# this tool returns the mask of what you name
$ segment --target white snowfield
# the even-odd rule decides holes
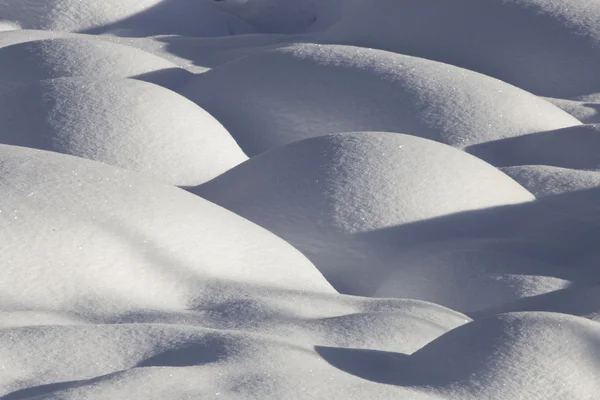
[[[599,400],[600,387],[600,2],[593,0],[0,0],[0,400],[125,400],[204,399],[325,400]]]

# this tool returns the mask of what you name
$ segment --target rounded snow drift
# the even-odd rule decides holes
[[[102,162],[145,174],[172,185],[191,186],[205,182],[247,159],[235,142],[219,122],[199,107],[176,93],[153,84],[135,80],[123,79],[65,78],[23,84],[0,92],[0,143],[23,146],[64,153]]]
[[[298,140],[327,134],[358,131],[378,131],[401,132],[435,140],[460,148],[475,144],[581,124],[578,120],[543,99],[500,81],[471,71],[438,62],[377,50],[345,46],[302,44],[260,53],[233,61],[193,78],[181,93],[204,108],[224,124],[247,154],[252,155]]]
[[[3,278],[0,282],[0,290],[3,307],[18,309],[72,310],[85,309],[186,308],[207,288],[221,281],[234,281],[249,285],[269,285],[277,288],[319,291],[329,293],[335,292],[314,266],[294,248],[272,234],[230,212],[179,189],[145,180],[138,175],[96,162],[60,154],[0,144],[0,188],[3,194],[0,199],[0,237],[3,244]]]
[[[486,0],[458,0],[450,2],[443,0],[381,0],[376,5],[368,0],[357,0],[339,3],[339,18],[325,33],[315,39],[321,43],[343,44],[381,49],[443,62],[492,76],[541,96],[568,98],[600,92],[600,76],[597,72],[600,66],[600,28],[597,22],[600,18],[600,3],[594,0],[512,0],[508,1]]]
[[[71,32],[80,31],[116,22],[141,12],[153,6],[160,4],[162,0],[142,0],[128,1],[118,0],[92,1],[70,0],[47,0],[43,1],[33,0],[0,0],[0,20],[17,24],[23,29],[32,29],[62,31]]]
[[[526,313],[502,314],[481,319],[462,326],[440,337],[412,355],[409,369],[405,373],[413,377],[407,379],[414,385],[427,386],[440,393],[451,391],[458,398],[471,400],[486,398],[504,400],[523,398],[589,399],[591,394],[600,392],[600,382],[596,379],[600,349],[600,324],[583,318],[562,314],[532,312]]]
[[[74,0],[0,0],[0,24],[15,25],[23,29],[48,30],[63,32],[79,32],[99,34],[125,34],[125,36],[146,36],[166,34],[194,36],[225,36],[236,34],[254,33],[254,29],[234,15],[222,11],[212,1],[184,0],[169,1],[159,0],[108,0],[97,2]]]
[[[467,249],[461,248],[433,254],[421,254],[411,257],[403,257],[396,261],[390,269],[395,270],[383,282],[382,286],[375,292],[375,297],[393,297],[419,299],[436,303],[463,312],[475,312],[512,302],[522,298],[535,296],[563,289],[570,285],[573,271],[532,259],[503,252]]]
[[[69,37],[40,40],[36,40],[5,47],[0,49],[0,81],[9,82],[42,80],[67,77],[86,76],[101,78],[107,77],[118,78],[140,77],[140,79],[167,86],[177,86],[183,84],[190,74],[176,65],[162,58],[141,50],[132,47],[84,37]]]
[[[600,186],[600,171],[593,171],[562,168],[543,165],[524,165],[501,169],[506,173],[530,191],[539,199],[543,199],[544,203],[565,214],[575,217],[587,224],[600,222],[599,214]]]
[[[531,201],[533,196],[505,174],[476,158],[446,145],[409,135],[370,132],[339,134],[307,139],[257,156],[192,191],[264,227],[290,242],[310,258],[339,291],[358,295],[371,295],[387,275],[384,271],[396,256],[393,228],[451,214]],[[378,232],[387,238],[368,239],[370,235]]]
[[[594,170],[600,171],[600,156],[596,150],[600,144],[600,124],[590,124],[537,133],[477,145],[467,148],[466,151],[498,167],[505,167],[525,165],[543,165],[571,169]]]

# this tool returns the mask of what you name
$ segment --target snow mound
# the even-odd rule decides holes
[[[410,366],[406,373],[413,376],[411,383],[430,387],[446,399],[481,399],[485,398],[502,400],[523,399],[591,399],[600,389],[600,383],[597,378],[598,362],[600,358],[600,324],[582,318],[561,314],[531,312],[506,314],[480,319],[460,327],[440,337],[412,355]]]
[[[597,72],[600,65],[600,54],[597,50],[600,43],[600,3],[593,0],[567,0],[561,1],[539,0],[461,0],[449,2],[444,0],[380,0],[375,7],[370,0],[339,2],[339,18],[318,40],[322,42],[376,48],[435,60],[459,66],[497,78],[539,95],[562,98],[568,98],[600,91],[600,77]]]
[[[374,295],[380,297],[393,297],[419,299],[433,302],[463,312],[474,312],[511,302],[521,298],[534,296],[564,289],[570,285],[573,271],[544,263],[533,259],[496,251],[486,251],[469,249],[465,250],[459,248],[440,253],[426,254],[421,253],[417,256],[403,257],[393,263],[393,271],[386,279]]]
[[[545,165],[525,165],[505,168],[501,170],[514,179],[531,192],[538,198],[545,198],[551,196],[557,196],[591,189],[600,188],[600,171],[596,171],[580,170],[556,167]]]
[[[0,398],[4,400],[47,399],[76,400],[250,399],[383,400],[598,400],[600,389],[600,156],[600,24],[599,0],[0,0]]]
[[[310,287],[313,291],[332,292],[331,287],[310,262],[289,245],[270,233],[233,214],[180,189],[144,180],[138,175],[99,163],[49,152],[4,145],[0,148],[0,187],[3,194],[0,200],[0,237],[3,244],[2,257],[5,262],[0,288],[1,307],[15,310],[33,308],[42,304],[45,310],[109,309],[186,307],[214,279],[239,281],[290,289]]]
[[[85,2],[78,0],[49,0],[45,1],[31,0],[0,0],[0,21],[4,21],[16,23],[23,29],[33,29],[63,31],[78,31],[115,22],[141,12],[148,8],[159,4],[162,0],[120,1],[111,0],[100,2]]]
[[[0,31],[0,48],[31,41],[53,39],[57,38],[68,37],[76,34],[72,34],[61,32],[39,30],[24,30],[20,29],[18,30]]]
[[[376,50],[345,46],[327,46],[304,44],[264,52],[233,61],[194,78],[181,93],[203,107],[223,123],[247,154],[252,155],[298,140],[326,134],[366,130],[408,133],[460,147],[537,132],[579,125],[579,121],[548,102],[503,82],[466,70],[437,62]]]
[[[78,0],[48,0],[43,2],[36,0],[0,0],[0,22],[11,26],[16,25],[23,29],[48,30],[62,32],[84,32],[118,34],[126,36],[146,36],[162,34],[174,34],[194,36],[224,36],[234,34],[245,34],[255,32],[252,27],[238,18],[217,8],[212,0],[172,0],[166,1],[158,0],[124,1],[109,0],[101,2],[85,2]]]
[[[482,313],[489,315],[511,312],[534,312],[536,311],[560,313],[583,317],[594,321],[600,323],[600,283],[589,280],[587,284],[577,284],[565,289],[536,296],[523,298],[503,305],[486,310]],[[479,318],[481,313],[471,313],[472,316]]]
[[[210,45],[211,41],[203,41],[207,38],[192,38],[176,36],[144,37],[121,37],[107,34],[99,35],[51,31],[38,30],[24,30],[0,32],[0,49],[6,47],[34,41],[43,41],[55,39],[71,39],[79,41],[89,41],[93,43],[82,44],[81,47],[89,47],[90,51],[96,54],[103,53],[103,46],[107,47],[113,51],[127,53],[122,47],[116,47],[111,44],[126,46],[130,48],[130,52],[140,54],[143,60],[148,60],[148,55],[140,52],[151,53],[160,59],[149,60],[152,63],[161,63],[160,58],[171,62],[169,68],[173,68],[173,64],[194,73],[204,72],[207,68],[194,64],[194,59],[199,58],[204,59],[207,52],[212,51],[218,54],[223,50]],[[240,35],[221,38],[224,42],[229,38],[256,37],[253,35]],[[183,42],[184,46],[165,45],[165,41]],[[205,47],[198,48],[197,42],[204,43]],[[128,66],[126,67],[143,69],[143,66]],[[168,47],[176,48],[177,51],[172,51]],[[52,49],[58,53],[61,49]],[[58,60],[59,65],[65,62]],[[120,60],[112,60],[118,64]],[[80,66],[71,66],[76,69]],[[269,35],[265,35],[267,40]]]
[[[237,16],[251,25],[259,32],[266,33],[281,33],[285,34],[298,33],[302,33],[308,31],[317,20],[321,18],[324,13],[335,7],[331,7],[330,0],[316,2],[311,0],[307,1],[287,0],[216,0],[223,9]]]
[[[600,123],[600,103],[595,99],[591,101],[579,100],[558,99],[552,98],[547,98],[545,99],[576,118],[583,123],[587,124]]]
[[[108,42],[77,37],[31,41],[6,47],[0,49],[0,80],[6,82],[31,81],[67,77],[83,76],[123,78],[136,77],[155,83],[174,87],[184,83],[189,74],[169,61],[146,52],[130,47]]]
[[[600,144],[600,124],[590,124],[530,134],[517,137],[499,140],[468,147],[466,151],[496,166],[501,167],[524,165],[544,165],[564,168],[594,170],[600,170],[600,155],[595,150]]]
[[[393,247],[361,239],[357,235],[460,212],[531,201],[534,197],[506,175],[478,159],[445,145],[413,136],[390,133],[365,132],[332,135],[304,140],[257,156],[192,191],[266,228],[290,242],[312,260],[334,286],[347,293],[369,296],[382,281],[381,264],[387,264]]]
[[[419,400],[432,400],[437,398],[410,388],[387,385],[359,378],[335,367],[310,346],[237,331],[223,331],[189,327],[139,324],[122,325],[53,326],[10,329],[0,332],[1,343],[12,343],[11,337],[21,338],[11,346],[0,347],[3,360],[14,362],[15,376],[3,376],[0,381],[1,390],[10,390],[7,399],[32,398],[39,395],[46,397],[66,399],[96,399],[117,398],[126,393],[127,399],[202,398],[236,399],[245,398],[277,399],[310,397],[354,400],[374,395],[379,399],[409,398]],[[377,352],[323,346],[318,349],[330,359],[348,354],[363,356],[363,366],[381,371],[387,366],[381,364]],[[77,349],[73,349],[72,343],[78,343]],[[32,349],[37,349],[33,358]]]
[[[21,84],[0,90],[0,143],[50,150],[95,160],[145,174],[170,184],[193,186],[211,179],[243,161],[247,158],[224,128],[211,116],[199,107],[176,93],[153,84],[129,79],[64,78]]]
[[[549,204],[562,213],[566,213],[588,222],[592,221],[599,222],[598,214],[600,210],[598,205],[600,200],[600,172],[570,169],[541,165],[526,165],[504,168],[503,171],[533,193],[537,198],[544,199],[545,203]]]

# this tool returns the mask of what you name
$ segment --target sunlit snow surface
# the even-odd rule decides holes
[[[125,400],[234,399],[596,400],[600,398],[600,150],[600,13],[600,1],[589,0],[0,0],[0,399],[121,399]]]

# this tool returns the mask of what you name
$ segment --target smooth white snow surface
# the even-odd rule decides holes
[[[592,0],[109,0],[0,0],[0,399],[50,399],[232,399],[597,400],[600,389],[600,122],[600,3]]]
[[[534,196],[497,169],[459,150],[430,140],[396,133],[362,132],[323,136],[293,143],[255,157],[192,191],[258,224],[287,240],[309,257],[335,287],[347,293],[371,296],[385,278],[389,261],[396,253],[398,244],[389,232],[387,242],[371,239],[367,234],[446,215],[532,201]]]
[[[221,124],[205,111],[180,95],[157,85],[136,80],[85,76],[81,77],[22,82],[0,86],[0,143],[38,148],[82,157],[133,170],[174,185],[196,185],[207,181],[248,159]]]
[[[579,121],[545,100],[498,80],[456,67],[423,59],[376,50],[342,46],[303,44],[260,53],[233,61],[196,77],[182,90],[183,94],[204,108],[221,121],[248,154],[253,155],[298,140],[331,133],[367,130],[400,132],[428,138],[457,147],[461,147],[542,131],[580,125]]]

